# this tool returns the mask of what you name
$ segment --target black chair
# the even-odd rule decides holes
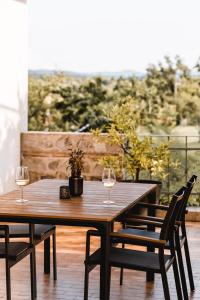
[[[57,273],[56,252],[56,226],[54,225],[44,225],[36,224],[35,226],[34,239],[35,246],[44,241],[44,246],[45,242],[50,243],[50,238],[52,237],[53,267],[53,276],[54,280],[57,280]],[[29,236],[29,226],[28,224],[25,224],[21,225],[9,225],[9,237],[12,238],[28,238]],[[47,251],[45,246],[44,248],[44,261],[49,258],[50,253],[47,252],[51,250],[48,246],[47,250],[48,249]]]
[[[54,280],[57,280],[57,273],[56,252],[56,226],[54,225],[44,225],[36,224],[34,233],[33,242],[35,246],[44,241],[44,272],[49,274],[50,270],[46,270],[45,265],[46,267],[45,261],[49,259],[50,259],[50,239],[52,236],[53,264],[53,276]],[[9,238],[28,238],[30,234],[29,233],[29,225],[27,224],[24,224],[20,225],[9,225]],[[37,278],[36,263],[35,261],[34,267],[34,271],[35,293],[37,297]],[[2,233],[0,231],[0,238],[4,237]],[[45,243],[47,243],[47,248],[45,247]]]
[[[184,267],[182,257],[181,248],[184,247],[187,268],[191,292],[195,290],[192,268],[189,250],[187,236],[186,225],[185,220],[185,216],[187,212],[187,205],[189,197],[195,184],[197,180],[197,176],[193,175],[189,180],[186,185],[188,189],[187,193],[185,194],[185,198],[183,204],[176,221],[177,229],[175,232],[176,245],[176,249],[178,258],[180,271],[181,273],[182,284],[184,287],[185,293],[185,297],[187,300],[186,294],[187,286],[184,274]],[[153,226],[153,222],[163,222],[163,218],[156,218],[149,216],[142,216],[133,214],[128,217],[122,220],[124,228],[120,231],[122,232],[132,234],[142,234],[146,236],[154,235],[158,235],[158,233],[151,233],[147,231],[142,232],[135,228],[131,228],[131,226],[140,225],[149,225]],[[169,206],[157,205],[158,204],[141,203],[137,206],[158,210],[162,210],[167,211]],[[122,285],[123,275],[121,270],[120,282]],[[169,248],[169,245],[166,246]]]
[[[110,268],[109,275],[111,275],[111,267],[114,267],[132,269],[142,271],[148,271],[161,274],[165,299],[169,300],[170,296],[167,277],[167,272],[170,267],[173,266],[175,280],[177,292],[177,296],[179,300],[183,299],[176,257],[174,239],[175,241],[175,227],[176,220],[181,209],[182,201],[187,190],[187,187],[182,187],[173,197],[166,214],[163,223],[157,223],[161,228],[161,232],[156,238],[139,235],[134,235],[126,233],[116,232],[112,232],[110,237],[111,241],[111,248],[109,256],[109,260]],[[86,246],[85,273],[84,300],[88,300],[88,294],[89,274],[91,270],[95,268],[95,266],[101,264],[101,249],[96,250],[93,254],[90,254],[90,239],[91,235],[89,230],[87,235]],[[158,249],[158,253],[134,250],[122,248],[116,248],[112,243],[126,243],[148,247],[153,247]],[[169,243],[170,255],[165,254],[165,250],[167,243]]]
[[[1,239],[3,235],[4,242],[0,242],[0,259],[5,259],[6,273],[6,293],[7,297],[6,298],[7,300],[11,300],[11,280],[10,271],[11,267],[18,263],[20,261],[27,256],[30,255],[30,263],[31,283],[31,300],[34,300],[36,297],[36,290],[35,273],[34,275],[35,269],[35,249],[33,237],[33,230],[30,224],[29,239],[29,243],[27,242],[10,242],[9,239],[9,226],[7,225],[0,225],[0,227]]]

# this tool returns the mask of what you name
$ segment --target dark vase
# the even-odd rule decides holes
[[[69,179],[69,183],[70,195],[73,196],[78,196],[82,195],[83,191],[83,177],[79,176],[81,177],[74,177],[70,176]]]

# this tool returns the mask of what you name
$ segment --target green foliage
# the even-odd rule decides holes
[[[83,166],[84,164],[83,160],[85,153],[79,148],[76,149],[71,151],[69,159],[69,163],[67,164],[67,168],[70,167],[71,169],[71,176],[74,177],[80,177],[81,175],[81,171],[83,170]]]
[[[61,73],[49,76],[37,77],[30,76],[29,81],[29,130],[73,131],[77,131],[83,128],[87,131],[98,128],[105,132],[109,121],[106,116],[107,112],[114,106],[122,103],[122,99],[126,100],[126,96],[130,96],[136,101],[132,104],[137,106],[137,115],[133,117],[139,117],[139,124],[148,129],[151,133],[168,132],[175,126],[180,124],[199,125],[200,121],[200,76],[191,76],[191,71],[182,61],[178,56],[173,62],[169,57],[165,57],[163,62],[161,62],[157,65],[150,65],[145,76],[141,78],[134,77],[126,78],[102,78],[98,77],[94,78],[77,78],[68,77]],[[195,66],[198,73],[200,71],[199,60]]]
[[[57,75],[53,76],[47,76],[40,78],[33,77],[29,76],[29,97],[28,101],[29,105],[28,115],[29,121],[28,126],[29,130],[38,131],[62,131],[61,122],[61,115],[60,111],[56,109],[55,104],[58,101],[59,97],[55,97],[54,90],[61,84],[62,80],[62,75]]]
[[[107,136],[100,136],[100,139],[109,144],[118,146],[120,150],[120,156],[122,157],[119,161],[122,162],[122,167],[130,177],[139,180],[139,175],[142,170],[148,171],[151,176],[156,176],[160,178],[163,178],[167,176],[167,168],[170,157],[170,153],[167,142],[157,145],[155,144],[150,137],[139,138],[136,132],[136,128],[140,123],[140,114],[136,99],[128,95],[122,103],[114,106],[107,114],[109,121],[109,123],[106,129],[107,133]],[[119,166],[118,159],[116,156],[111,159],[111,157],[105,157],[101,160],[101,164],[105,167],[112,163],[118,172]],[[94,133],[99,137],[99,130]],[[171,163],[174,167],[178,163],[172,162]]]
[[[117,155],[106,155],[99,159],[98,161],[100,165],[106,168],[112,168],[116,171],[115,172],[116,177],[120,179],[124,177],[123,171],[124,171],[123,159],[123,155],[119,155],[121,154]]]
[[[100,78],[93,78],[85,80],[69,78],[61,74],[51,76],[50,81],[49,77],[37,78],[30,78],[29,83],[29,130],[76,131],[89,123],[90,130],[92,128],[103,127],[106,122],[103,112],[105,105],[111,101],[112,97],[105,87],[107,82]]]

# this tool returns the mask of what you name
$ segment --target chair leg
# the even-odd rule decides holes
[[[122,267],[120,270],[120,285],[123,285],[123,275],[124,271],[123,273],[124,269]]]
[[[167,276],[166,272],[164,271],[165,272],[161,272],[162,281],[164,294],[165,300],[170,300],[170,296],[168,283]]]
[[[5,299],[10,300],[11,300],[11,282],[10,269],[9,264],[7,258],[6,260],[6,292],[7,298]]]
[[[181,248],[180,243],[179,235],[177,233],[176,235],[176,248],[178,260],[178,264],[180,272],[181,279],[183,292],[184,298],[186,300],[190,299],[188,297],[187,284],[185,274],[184,266],[183,261]]]
[[[88,267],[85,263],[85,269],[84,284],[84,300],[88,300],[88,296],[89,282],[89,272]]]
[[[178,300],[183,300],[182,290],[180,280],[179,272],[176,258],[176,254],[174,257],[173,268],[175,281],[177,293],[177,296]],[[189,298],[185,298],[184,298],[185,300]],[[186,296],[188,297],[188,295]]]
[[[35,298],[37,298],[37,274],[36,259],[36,254],[34,257],[34,277],[35,291]]]
[[[190,286],[191,291],[194,291],[195,289],[194,281],[193,276],[192,268],[191,263],[189,250],[187,238],[187,236],[185,236],[184,248],[186,261],[188,273],[189,280]]]
[[[44,240],[44,273],[46,274],[50,274],[50,237],[48,237],[48,238]]]
[[[160,270],[162,280],[164,295],[164,299],[166,300],[170,300],[170,295],[168,281],[165,267],[164,256],[164,249],[163,249],[158,252],[160,252],[159,254]]]
[[[31,300],[32,300],[36,299],[37,295],[37,291],[36,274],[36,267],[35,254],[33,249],[33,253],[30,254],[30,273],[31,279],[30,277],[31,281]]]
[[[123,279],[124,269],[122,268],[120,268],[120,285],[123,285]],[[125,248],[125,244],[123,242],[122,244],[122,248]]]
[[[56,249],[56,232],[52,235],[53,241],[53,274],[54,280],[57,280],[57,264]]]
[[[109,276],[109,280],[108,293],[108,297],[106,298],[110,299],[110,293],[111,279],[111,267],[109,267],[108,276]]]

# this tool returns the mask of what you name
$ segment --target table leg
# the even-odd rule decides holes
[[[44,240],[44,273],[46,274],[50,274],[50,237]]]
[[[37,298],[37,282],[36,267],[36,263],[35,246],[34,242],[35,230],[35,225],[30,223],[29,226],[30,243],[32,246],[33,247],[32,252],[30,255],[30,259],[31,277],[31,297],[33,298]]]
[[[149,203],[151,203],[155,204],[157,200],[156,194],[157,196],[157,191],[152,192],[148,197],[149,201]],[[155,277],[155,274],[154,273],[149,271],[150,272],[147,272],[146,276],[146,280],[149,281],[154,281]],[[148,215],[151,216],[155,216],[155,209],[149,208],[148,209]],[[147,228],[150,231],[155,231],[155,227],[154,226],[148,225]],[[147,246],[147,251],[152,252],[156,251],[155,250],[155,248],[150,246],[148,248]]]
[[[111,229],[111,224],[108,223],[100,230],[101,234],[101,244],[102,254],[100,270],[100,300],[109,300],[110,289],[110,285],[109,266],[109,259],[110,243],[110,239],[109,237]]]

